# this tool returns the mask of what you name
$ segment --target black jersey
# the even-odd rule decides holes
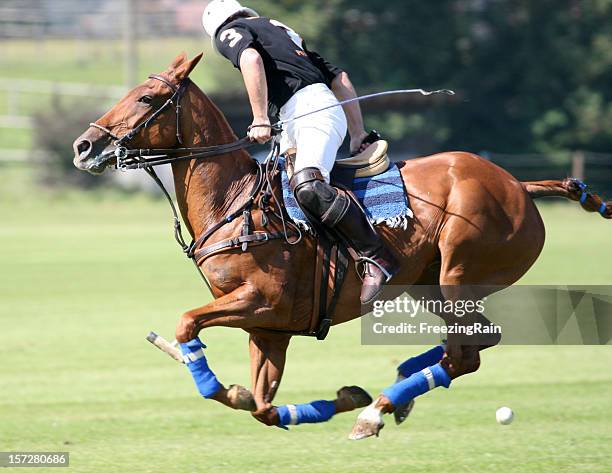
[[[269,113],[270,117],[276,117],[281,107],[298,91],[310,85],[323,83],[330,87],[332,80],[343,71],[328,62],[315,52],[309,51],[301,37],[290,28],[275,20],[262,17],[255,18],[239,18],[221,27],[216,35],[215,44],[219,52],[233,63],[236,68],[240,68],[240,58],[243,51],[249,47],[258,51],[263,60],[268,86]]]

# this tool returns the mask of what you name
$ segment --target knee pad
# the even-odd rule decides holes
[[[346,214],[350,205],[350,201],[347,195],[343,192],[338,190],[326,183],[319,170],[315,168],[306,168],[293,176],[290,184],[296,199],[300,207],[321,221],[325,225],[329,227],[335,227]]]

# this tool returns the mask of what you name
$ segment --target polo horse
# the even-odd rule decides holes
[[[222,386],[207,365],[202,344],[186,355],[205,366],[204,372],[191,372],[213,390],[202,394],[232,408],[249,409],[255,418],[268,426],[325,421],[335,414],[363,407],[351,435],[356,439],[379,434],[383,414],[402,411],[405,417],[415,396],[479,369],[481,351],[499,343],[499,337],[482,344],[471,344],[451,335],[444,345],[409,360],[399,368],[399,380],[373,400],[358,387],[342,388],[334,401],[320,401],[306,405],[276,406],[272,404],[282,377],[290,338],[312,328],[317,244],[314,234],[304,233],[301,243],[280,236],[287,234],[279,175],[262,176],[262,166],[247,153],[219,109],[188,77],[202,57],[202,53],[189,61],[183,53],[164,71],[134,88],[74,142],[74,163],[77,168],[97,175],[119,162],[122,154],[145,149],[151,157],[159,150],[175,150],[172,167],[177,204],[186,228],[196,244],[191,253],[210,287],[215,300],[181,315],[176,330],[176,340],[186,347],[196,339],[202,330],[214,327],[230,327],[248,331],[252,381],[251,389]],[[406,228],[376,227],[386,243],[400,261],[402,269],[394,278],[394,285],[407,287],[410,296],[452,301],[481,298],[518,281],[538,259],[545,240],[545,227],[533,200],[540,197],[561,197],[580,202],[583,209],[612,219],[612,204],[587,190],[580,180],[521,182],[495,164],[468,152],[448,152],[397,163],[413,215]],[[358,270],[350,266],[338,295],[332,326],[360,317],[363,313],[359,298],[361,283]],[[452,314],[438,313],[447,324],[454,320]],[[267,194],[260,191],[265,180],[271,185]],[[476,295],[473,287],[485,288]]]

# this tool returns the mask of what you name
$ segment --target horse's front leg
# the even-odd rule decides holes
[[[246,329],[259,327],[264,328],[274,325],[274,313],[272,309],[266,302],[258,289],[247,282],[240,286],[232,292],[217,299],[201,307],[189,311],[182,315],[176,330],[176,338],[179,343],[185,343],[197,337],[200,331],[206,328],[219,326]]]
[[[286,358],[286,353],[291,336],[281,334],[258,334],[252,333],[249,340],[251,366],[252,388],[257,409],[252,414],[259,421],[269,426],[278,425],[278,413],[276,408],[271,404],[275,396],[283,374]]]
[[[271,309],[266,307],[259,292],[249,284],[244,284],[231,293],[217,299],[209,304],[185,313],[181,318],[176,330],[176,339],[180,343],[185,362],[191,373],[200,394],[207,399],[213,399],[233,409],[253,410],[257,409],[252,394],[246,389],[238,385],[230,386],[228,390],[221,384],[209,366],[204,352],[205,346],[198,337],[199,332],[204,328],[215,326],[222,326],[240,328],[251,328],[256,324],[266,325],[273,314]]]
[[[361,388],[356,386],[344,387],[338,390],[336,400],[319,400],[304,404],[275,406],[272,403],[282,378],[286,357],[286,352],[290,339],[288,335],[269,333],[251,334],[250,343],[251,364],[253,388],[257,410],[251,414],[259,421],[269,426],[276,426],[284,428],[289,425],[326,422],[335,415],[366,406],[372,402],[370,395]]]

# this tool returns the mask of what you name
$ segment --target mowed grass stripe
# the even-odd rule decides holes
[[[354,443],[345,440],[356,414],[345,414],[324,425],[297,427],[288,432],[262,427],[248,415],[199,398],[187,371],[143,340],[150,328],[170,338],[181,312],[210,301],[193,269],[173,243],[164,202],[125,196],[114,197],[70,196],[0,205],[4,221],[0,231],[0,359],[0,449],[69,450],[74,472],[210,472],[330,471],[435,472],[444,469],[480,472],[607,472],[612,460],[607,446],[612,440],[609,422],[612,412],[611,347],[500,347],[484,353],[481,372],[456,382],[450,390],[438,390],[418,400],[413,416],[398,429],[389,418],[380,438]],[[420,351],[422,347],[361,347],[358,322],[334,328],[326,343],[301,338],[293,340],[277,403],[300,402],[332,397],[343,384],[358,384],[375,394],[393,380],[396,363]],[[569,205],[542,207],[549,238],[543,256],[523,282],[544,284],[558,282],[603,284],[612,280],[612,259],[601,251],[610,236],[609,223]],[[210,363],[223,382],[249,384],[247,334],[237,330],[213,329],[203,334]],[[517,421],[504,428],[494,422],[495,409],[504,404],[514,408]],[[589,237],[576,238],[576,228]]]

